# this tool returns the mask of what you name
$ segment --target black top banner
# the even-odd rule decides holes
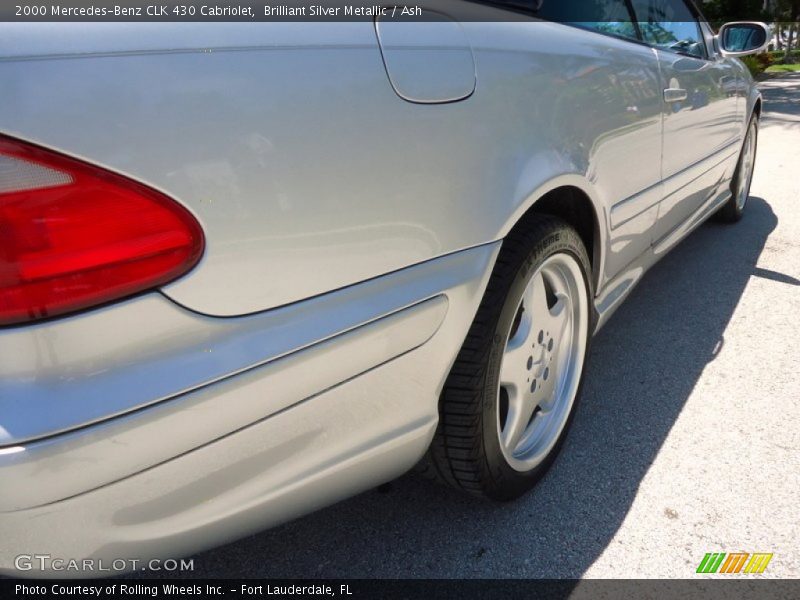
[[[59,0],[47,2],[40,0],[4,0],[0,5],[0,21],[11,22],[105,22],[256,22],[289,21],[337,22],[379,18],[416,21],[433,21],[441,19],[443,14],[453,19],[464,21],[521,21],[537,19],[569,23],[588,23],[644,21],[651,17],[633,14],[634,5],[625,0],[411,0],[384,2],[380,0],[284,0],[189,1],[125,0],[111,1]],[[704,18],[695,4],[684,5],[683,0],[675,0],[672,10],[668,1],[659,12],[659,20],[675,22]],[[734,16],[737,20],[758,20],[762,15],[746,11]]]

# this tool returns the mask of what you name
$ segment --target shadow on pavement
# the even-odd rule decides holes
[[[752,197],[744,220],[736,226],[705,224],[656,265],[595,340],[583,399],[564,450],[551,471],[534,492],[514,503],[499,505],[472,499],[409,475],[393,483],[285,525],[195,557],[195,576],[206,577],[580,577],[612,540],[633,503],[640,485],[703,371],[725,342],[725,329],[751,276],[787,279],[782,275],[754,266],[778,220],[765,200]]]
[[[800,127],[800,104],[797,99],[800,95],[800,72],[783,74],[778,78],[766,80],[759,85],[765,101],[765,110],[763,126],[770,127],[780,126],[790,128]]]

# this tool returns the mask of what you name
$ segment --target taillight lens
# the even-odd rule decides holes
[[[166,283],[184,274],[196,264],[203,252],[204,238],[199,224],[189,212],[173,200],[157,191],[121,176],[72,158],[0,135],[0,325],[21,323],[63,314],[125,297]]]

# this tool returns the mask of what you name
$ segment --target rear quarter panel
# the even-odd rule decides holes
[[[208,237],[206,254],[195,271],[164,289],[174,300],[196,311],[219,317],[246,314],[311,297],[445,254],[502,238],[533,202],[554,185],[566,184],[581,188],[593,202],[600,227],[603,279],[609,278],[641,250],[634,242],[645,240],[656,209],[639,211],[613,250],[607,236],[610,206],[653,183],[626,162],[626,175],[611,158],[620,146],[636,154],[620,137],[638,128],[618,108],[597,106],[598,93],[616,93],[622,68],[616,62],[631,44],[551,23],[469,23],[463,25],[475,53],[477,86],[471,97],[449,104],[415,104],[398,97],[388,80],[372,22],[339,24],[137,24],[4,24],[0,44],[0,131],[92,161],[152,185],[182,202],[198,217]],[[639,121],[639,139],[649,148],[658,141],[658,108],[653,105]]]

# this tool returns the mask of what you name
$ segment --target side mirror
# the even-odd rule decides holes
[[[717,39],[722,55],[730,57],[739,57],[758,53],[766,49],[770,41],[771,33],[767,25],[759,22],[734,22],[723,25],[720,29]]]

